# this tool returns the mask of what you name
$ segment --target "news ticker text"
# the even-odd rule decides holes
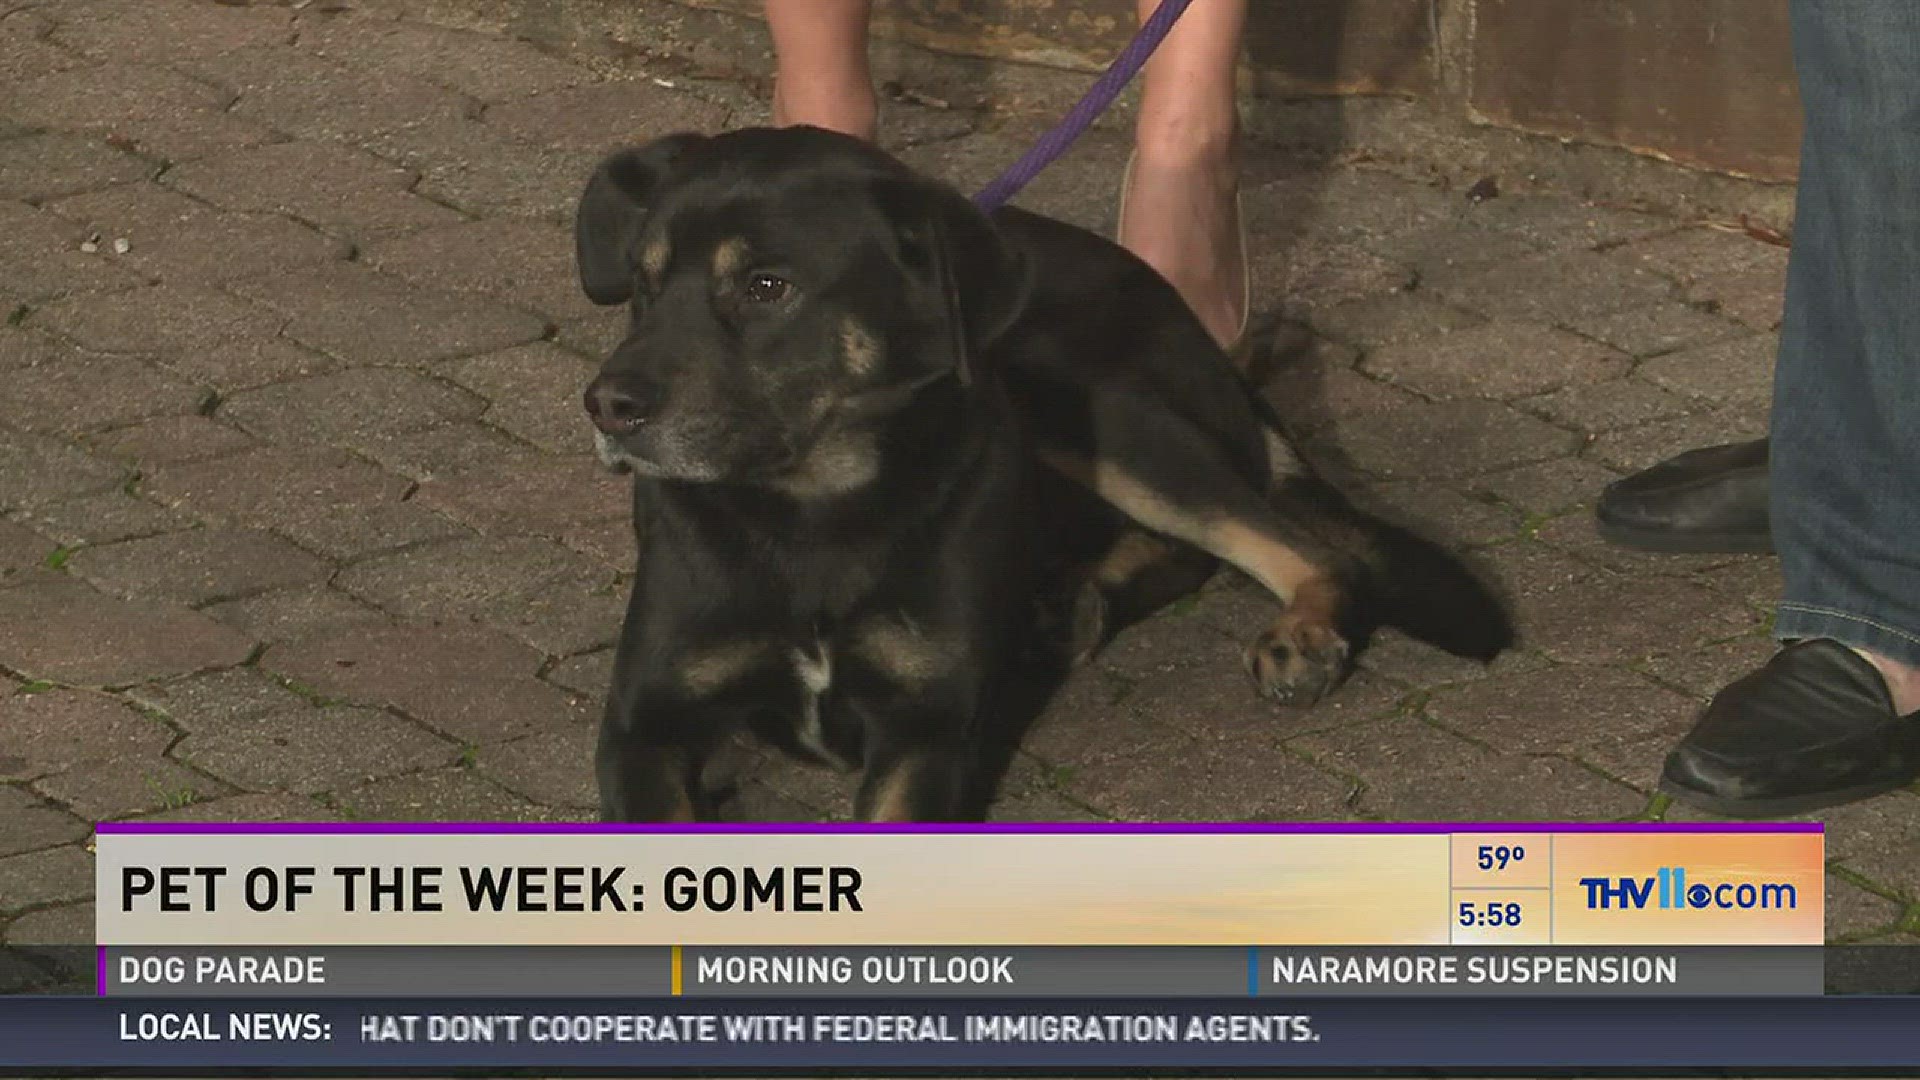
[[[641,997],[868,997],[931,998],[1112,997],[1569,995],[1686,996],[1808,995],[1821,993],[1824,965],[1820,948],[1797,946],[1715,947],[1128,947],[882,948],[337,946],[308,950],[223,947],[116,948],[100,947],[98,993],[118,997],[342,997],[577,996],[585,986],[600,994]]]
[[[0,1071],[41,1076],[49,1069],[181,1070],[212,1069],[540,1069],[545,1076],[592,1069],[664,1074],[735,1068],[767,1074],[833,1075],[846,1069],[1230,1069],[1246,1072],[1361,1067],[1408,1069],[1719,1068],[1745,1075],[1792,1069],[1920,1068],[1920,997],[1505,998],[1496,1003],[1468,998],[1040,999],[903,1001],[898,999],[618,1000],[601,998],[345,999],[134,999],[52,997],[0,999]]]

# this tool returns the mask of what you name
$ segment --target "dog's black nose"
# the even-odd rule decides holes
[[[646,386],[628,379],[614,379],[602,374],[590,384],[584,395],[585,409],[598,429],[609,434],[617,434],[631,430],[646,421],[658,407],[659,395]]]

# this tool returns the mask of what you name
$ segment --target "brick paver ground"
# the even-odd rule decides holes
[[[574,402],[618,319],[587,305],[573,281],[567,213],[588,166],[610,147],[683,128],[718,128],[764,117],[757,87],[608,64],[407,19],[399,3],[65,0],[0,9],[0,769],[0,934],[13,941],[85,940],[90,922],[89,822],[120,817],[584,819],[592,802],[589,753],[632,555],[621,482],[598,471]],[[1763,656],[1776,572],[1770,559],[1636,556],[1600,543],[1587,508],[1603,482],[1683,448],[1762,432],[1786,252],[1738,231],[1547,196],[1478,200],[1414,171],[1255,150],[1246,179],[1260,309],[1273,323],[1270,395],[1309,431],[1318,456],[1368,498],[1473,549],[1513,596],[1525,635],[1521,649],[1487,670],[1387,637],[1339,695],[1307,713],[1270,710],[1248,693],[1235,654],[1267,608],[1232,579],[1131,632],[1065,690],[1010,773],[997,815],[1011,819],[1679,818],[1651,789],[1661,756],[1707,694]],[[1858,940],[1920,941],[1920,794],[1909,789],[1831,813],[1830,933]],[[1025,145],[1025,128],[895,102],[888,123],[905,157],[964,186],[982,182]],[[1109,223],[1125,142],[1102,129],[1035,185],[1025,203],[1093,227]],[[741,815],[812,819],[846,812],[845,780],[749,756],[738,777]]]

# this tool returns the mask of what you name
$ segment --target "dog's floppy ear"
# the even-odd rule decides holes
[[[933,216],[937,257],[944,266],[954,305],[961,316],[969,344],[976,350],[989,346],[1008,330],[1025,305],[1032,285],[1030,262],[1007,242],[987,214],[956,192],[946,191],[938,201],[941,212]]]
[[[902,258],[910,270],[925,274],[928,285],[937,290],[953,328],[952,359],[957,375],[964,381],[970,379],[969,359],[1004,335],[1025,305],[1031,284],[1031,269],[1027,259],[1007,243],[988,216],[956,191],[917,178],[884,183],[881,200],[900,233]]]
[[[575,225],[577,267],[582,287],[590,300],[602,306],[623,303],[632,299],[634,274],[637,264],[634,248],[662,181],[680,155],[707,138],[693,133],[664,136],[646,145],[614,153],[597,167],[578,202]]]

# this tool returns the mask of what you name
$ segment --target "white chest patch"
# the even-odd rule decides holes
[[[824,744],[821,712],[821,700],[831,686],[832,678],[831,655],[824,642],[817,641],[812,649],[797,647],[791,650],[792,665],[803,690],[802,719],[798,734],[801,741],[810,748],[828,757],[833,757]]]

